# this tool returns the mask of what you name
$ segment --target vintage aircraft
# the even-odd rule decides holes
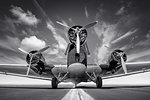
[[[101,88],[103,84],[102,83],[102,79],[108,78],[121,76],[133,74],[134,73],[128,73],[127,70],[128,63],[125,63],[127,59],[127,57],[124,51],[118,49],[113,51],[110,56],[109,61],[108,59],[108,64],[103,64],[99,65],[95,64],[88,64],[87,61],[87,55],[91,55],[90,54],[86,40],[87,38],[87,29],[97,24],[98,22],[96,21],[92,23],[88,24],[84,26],[77,25],[72,27],[70,27],[62,23],[57,21],[57,23],[68,28],[69,28],[68,35],[70,42],[67,47],[65,53],[66,56],[67,54],[67,64],[65,65],[50,65],[46,64],[45,60],[42,54],[42,52],[43,52],[49,48],[49,46],[47,46],[44,48],[40,50],[37,50],[29,52],[29,53],[20,48],[18,49],[28,55],[26,57],[26,61],[28,64],[27,68],[28,67],[26,75],[12,74],[9,75],[15,75],[25,77],[42,79],[46,79],[51,80],[52,89],[53,88],[57,88],[59,83],[62,82],[72,82],[76,85],[81,82],[87,82],[92,81],[95,83],[96,83],[97,88]],[[29,76],[29,73],[30,69],[39,74],[42,75],[45,73],[52,73],[51,78],[37,77],[33,77]],[[115,75],[113,74],[122,68],[123,68],[124,74]],[[8,67],[10,65],[9,63]]]

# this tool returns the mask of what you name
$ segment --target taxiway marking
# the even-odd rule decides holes
[[[61,99],[64,100],[93,100],[95,99],[88,94],[82,89],[72,89]]]

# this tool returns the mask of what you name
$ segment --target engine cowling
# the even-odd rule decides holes
[[[73,27],[69,29],[68,34],[69,39],[72,44],[75,44],[76,43],[77,35],[75,31],[76,30],[72,30],[75,29],[79,30],[83,27],[78,25],[77,26],[73,26]],[[86,40],[87,36],[87,32],[86,29],[82,29],[79,34],[80,39],[81,41],[80,40],[80,45],[84,44]]]
[[[127,60],[127,56],[124,51],[117,49],[118,50],[114,50],[111,54],[109,61],[109,65],[110,69],[117,69],[119,68],[116,68],[120,66],[121,68],[120,64],[121,66],[121,55],[125,63]]]
[[[35,50],[30,52],[29,51],[29,55],[28,53],[26,57],[26,61],[29,65],[31,57],[32,56],[33,56],[31,62],[31,64],[37,64],[42,57],[42,54],[40,53],[38,53],[37,52],[37,50]],[[38,54],[33,55],[31,54],[34,54],[34,52],[35,54],[36,52]]]

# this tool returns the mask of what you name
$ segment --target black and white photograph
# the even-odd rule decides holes
[[[1,0],[0,3],[0,100],[150,100],[150,0]]]

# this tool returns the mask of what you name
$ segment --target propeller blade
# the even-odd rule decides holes
[[[80,40],[79,33],[77,33],[76,45],[76,49],[78,54],[80,53]]]
[[[84,26],[85,29],[87,29],[91,27],[92,27],[98,23],[98,21],[96,21],[91,23],[90,23]]]
[[[28,54],[28,52],[20,48],[18,48],[20,51],[26,54]]]
[[[31,69],[31,64],[33,56],[32,54],[31,56],[29,64],[29,67],[28,67],[26,75],[28,76],[29,75],[30,67]]]
[[[39,53],[43,52],[49,48],[51,46],[47,46],[43,48],[38,51],[37,53]]]
[[[124,73],[127,74],[127,68],[124,61],[123,57],[121,55],[121,62]]]

